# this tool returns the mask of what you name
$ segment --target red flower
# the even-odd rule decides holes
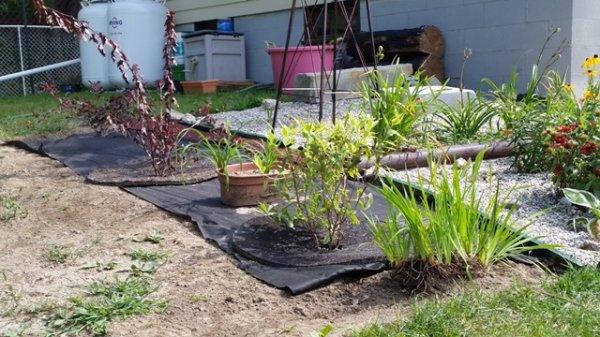
[[[600,168],[599,168],[595,170],[594,173],[597,177],[600,177]]]
[[[558,127],[558,131],[565,133],[567,133],[571,131],[572,130],[570,126],[566,125],[561,125]]]
[[[560,166],[558,166],[554,168],[553,172],[555,176],[560,176],[562,174],[563,168]]]
[[[590,156],[591,155],[597,150],[597,146],[595,143],[591,142],[586,142],[580,149],[580,153],[584,155]]]
[[[569,148],[570,146],[567,136],[563,134],[556,135],[553,141],[553,146],[556,148],[561,148],[561,147],[565,148]]]
[[[572,132],[573,131],[574,131],[578,129],[578,125],[577,123],[573,123],[569,125],[569,126]]]

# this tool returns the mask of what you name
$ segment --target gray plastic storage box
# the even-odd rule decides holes
[[[204,30],[191,33],[184,36],[185,49],[185,56],[186,80],[191,81],[211,80],[214,79],[219,80],[242,81],[246,81],[245,51],[244,38],[243,34],[234,32],[221,32],[209,30]]]

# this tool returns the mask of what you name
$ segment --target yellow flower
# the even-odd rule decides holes
[[[596,94],[588,90],[585,90],[584,94],[583,92],[583,99],[586,100],[590,100],[596,98]]]
[[[572,86],[574,85],[569,84],[565,84],[564,86],[563,84],[563,89],[567,91],[572,91],[574,87]]]
[[[596,76],[598,74],[598,70],[587,69],[585,73],[587,76],[592,77]]]
[[[596,54],[591,57],[585,59],[581,66],[583,68],[592,68],[600,64],[600,57]]]

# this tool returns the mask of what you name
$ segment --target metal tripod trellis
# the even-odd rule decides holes
[[[349,13],[344,0],[315,0],[314,6],[323,3],[323,9],[321,15],[323,22],[323,35],[321,43],[321,61],[319,93],[319,121],[322,121],[323,115],[323,105],[325,94],[326,74],[324,58],[325,58],[325,48],[327,44],[328,12],[329,3],[335,3],[334,10],[338,10],[342,13],[345,23],[345,29],[340,37],[337,36],[337,28],[333,33],[333,41],[337,44],[337,40],[346,41],[349,36],[355,45],[359,55],[362,66],[366,68],[366,63],[363,57],[354,34],[351,23],[353,18],[357,14],[357,9],[360,5],[360,0],[352,8],[351,12]],[[279,76],[279,83],[277,90],[276,102],[272,122],[272,129],[275,130],[280,102],[283,91],[283,85],[286,74],[286,69],[289,48],[296,7],[297,7],[297,0],[292,0],[282,64]],[[338,82],[337,74],[338,68],[337,56],[338,48],[334,48],[334,63],[331,87],[331,92],[333,105],[332,116],[332,122],[335,123],[336,115],[336,94]],[[370,4],[369,0],[365,0],[368,27],[371,41],[371,51],[375,60],[376,51],[374,44]],[[305,14],[305,19],[306,23],[302,39],[306,40],[311,43],[309,24],[311,24]],[[300,0],[304,8],[308,7],[308,0]],[[377,69],[376,62],[373,69]]]

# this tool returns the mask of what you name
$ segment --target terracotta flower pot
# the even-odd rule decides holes
[[[221,203],[231,206],[250,206],[257,205],[261,202],[271,203],[276,201],[281,197],[275,192],[274,185],[277,180],[285,177],[285,174],[277,172],[268,174],[262,174],[254,163],[231,164],[227,167],[228,177],[228,185],[226,175],[218,171],[218,178],[220,183],[221,197]]]
[[[185,94],[201,93],[215,93],[217,90],[218,80],[205,80],[203,81],[182,81],[181,84],[183,88]]]

